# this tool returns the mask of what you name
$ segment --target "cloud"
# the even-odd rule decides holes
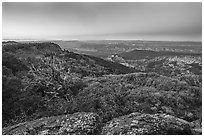
[[[202,32],[202,2],[190,3],[177,3],[179,2],[171,3],[140,3],[136,2],[132,3],[89,3],[91,2],[83,3],[69,3],[71,2],[64,3],[58,2],[60,3],[7,3],[3,2],[3,38],[24,38],[28,37],[34,39],[43,39],[55,38],[53,37],[68,39],[71,37],[78,37],[76,36],[92,39],[103,39],[106,37],[122,37],[127,38],[129,37],[137,39],[137,37],[142,37],[145,39],[157,36],[158,40],[163,35],[170,39],[174,37],[185,39],[197,40],[201,38]]]

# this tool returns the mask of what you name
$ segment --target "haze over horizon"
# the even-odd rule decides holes
[[[75,3],[71,2],[63,3],[62,2],[56,3],[49,3],[51,2],[43,3],[39,2],[37,3],[29,2],[25,3],[21,2],[17,3],[13,2],[2,2],[2,30],[3,39],[12,40],[70,40],[74,39],[81,40],[95,40],[118,39],[154,40],[183,41],[202,41],[202,2],[193,2],[189,3],[185,2],[181,2],[167,3],[168,2],[160,3],[156,2],[152,3],[148,2],[142,3],[143,2],[125,3],[116,3],[88,2],[84,3],[80,2]]]

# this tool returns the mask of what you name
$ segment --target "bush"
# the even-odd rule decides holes
[[[3,53],[2,58],[2,65],[8,68],[9,69],[11,69],[13,74],[14,74],[19,71],[26,71],[30,69],[23,63],[13,55],[9,53]]]

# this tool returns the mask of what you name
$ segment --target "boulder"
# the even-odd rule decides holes
[[[78,135],[97,134],[99,126],[99,116],[94,113],[90,113],[81,112],[77,113],[66,115],[47,117],[28,122],[21,123],[13,126],[7,127],[3,129],[3,134],[8,135],[66,135],[64,134],[71,135],[71,134]]]
[[[102,129],[102,134],[109,135],[122,135],[120,134],[127,135],[168,135],[175,134],[173,135],[188,134],[192,134],[191,128],[189,122],[186,121],[167,114],[145,114],[139,113],[135,112],[137,113],[132,113],[128,115],[122,116],[118,118],[116,118],[106,123],[106,124]]]
[[[174,112],[171,107],[163,106],[161,107],[163,111],[167,114],[174,115]]]
[[[202,135],[202,119],[197,119],[199,120],[192,121],[190,124],[192,128],[192,133],[196,135]]]

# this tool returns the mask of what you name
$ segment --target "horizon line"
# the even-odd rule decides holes
[[[197,40],[159,40],[143,39],[45,39],[39,40],[41,39],[2,39],[2,43],[4,41],[112,41],[116,40],[121,41],[162,41],[177,42],[202,42],[202,39],[201,41]]]

